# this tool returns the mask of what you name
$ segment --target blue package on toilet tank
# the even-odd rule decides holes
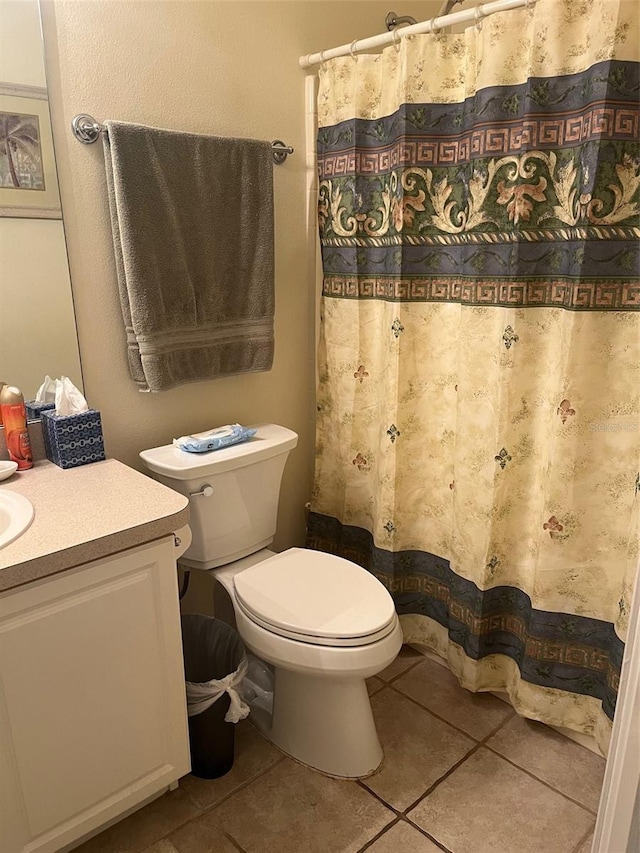
[[[227,425],[205,432],[173,439],[173,445],[184,451],[195,453],[201,453],[216,450],[248,440],[256,434],[257,430],[244,427],[239,424]]]

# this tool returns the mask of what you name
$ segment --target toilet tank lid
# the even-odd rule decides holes
[[[229,470],[252,464],[289,451],[297,445],[298,435],[288,428],[273,424],[261,424],[250,427],[257,430],[255,436],[245,442],[221,449],[200,453],[192,453],[179,449],[171,444],[154,448],[140,452],[140,457],[148,469],[163,476],[180,480],[187,480],[211,474],[219,474]]]

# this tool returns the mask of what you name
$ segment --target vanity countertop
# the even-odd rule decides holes
[[[168,535],[188,523],[189,515],[188,499],[135,470],[113,459],[100,462],[65,470],[46,460],[37,461],[32,469],[15,475],[0,484],[0,490],[10,490],[26,496],[34,506],[35,514],[31,526],[16,540],[0,550],[0,592]]]

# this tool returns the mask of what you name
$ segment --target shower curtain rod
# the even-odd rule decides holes
[[[396,43],[402,38],[410,35],[436,32],[445,27],[461,23],[479,22],[484,18],[495,13],[534,5],[537,0],[496,0],[473,8],[435,18],[378,35],[360,40],[354,40],[352,43],[299,57],[299,65],[303,68],[308,68],[330,59],[363,51]]]

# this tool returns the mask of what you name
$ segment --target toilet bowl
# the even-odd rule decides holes
[[[266,550],[213,572],[217,583],[216,612],[224,607],[223,594],[233,609],[236,627],[250,652],[275,667],[274,709],[271,725],[262,731],[280,749],[301,762],[331,775],[346,778],[365,777],[376,770],[383,757],[375,727],[365,679],[377,674],[395,659],[402,644],[402,633],[388,592],[369,572],[339,557],[295,547],[279,554]],[[345,577],[338,587],[335,579],[342,573]],[[296,585],[293,589],[287,583],[293,578]]]
[[[215,580],[214,614],[235,626],[249,651],[273,667],[275,674],[273,715],[261,727],[266,737],[290,757],[330,775],[345,778],[363,777],[375,772],[383,757],[374,722],[365,680],[381,671],[396,658],[403,639],[390,594],[372,574],[348,560],[308,549],[292,548],[278,554],[267,549],[275,533],[277,505],[285,459],[298,440],[294,432],[275,425],[261,425],[251,442],[204,454],[190,454],[171,446],[141,452],[141,457],[156,479],[191,497],[193,542],[180,562],[210,573]]]

